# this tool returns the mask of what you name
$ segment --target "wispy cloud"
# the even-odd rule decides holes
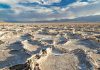
[[[80,17],[92,16],[96,15],[100,15],[100,0],[72,0],[74,2],[72,2],[69,0],[65,1],[65,0],[61,1],[63,0],[0,0],[0,20],[9,21],[15,21],[13,20],[20,21],[40,21],[49,20],[53,20],[57,19],[55,20],[68,19],[72,19]],[[58,5],[59,6],[53,5],[56,4],[60,4],[61,2],[61,5]],[[66,4],[64,3],[65,2],[63,1],[67,2],[66,5],[62,5],[63,4]],[[4,6],[6,7],[3,7]]]

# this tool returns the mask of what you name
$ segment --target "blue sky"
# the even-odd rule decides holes
[[[23,22],[28,21],[51,21],[55,20],[68,19],[73,19],[82,17],[95,16],[99,16],[100,14],[100,0],[0,0],[0,21],[25,21]]]

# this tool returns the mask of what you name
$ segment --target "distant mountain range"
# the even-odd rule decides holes
[[[73,19],[67,19],[55,20],[53,21],[55,22],[100,22],[100,16],[88,16],[86,17],[81,17]],[[52,21],[50,21],[50,22],[54,22]]]
[[[100,22],[100,15],[96,15],[98,16],[93,16],[81,17],[73,19],[63,19],[59,20],[47,21],[14,21],[16,20],[10,21],[4,21],[7,22],[20,23],[45,23],[58,22],[58,23],[61,22]]]

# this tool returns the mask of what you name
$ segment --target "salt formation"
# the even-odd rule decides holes
[[[39,47],[35,45],[29,44],[27,40],[23,41],[22,40],[23,48],[31,54],[32,52],[37,50]]]
[[[35,33],[39,34],[48,34],[48,30],[44,28],[42,28]]]
[[[31,66],[32,70],[37,69],[35,68],[39,68],[36,70],[40,69],[41,70],[64,70],[68,69],[69,70],[69,69],[73,70],[77,70],[78,69],[77,64],[78,66],[78,61],[76,57],[72,54],[65,54],[56,56],[53,54],[52,53],[52,48],[47,48],[45,51],[44,49],[42,53],[43,54],[37,55],[41,57],[38,59],[33,58],[37,56],[33,56],[28,60],[31,60]],[[70,59],[71,57],[71,61]]]
[[[58,44],[62,44],[68,41],[63,35],[60,34],[56,35],[56,36],[54,40],[54,45]]]
[[[74,24],[69,25],[65,24],[60,24],[58,23],[57,25],[53,24],[48,25],[50,24],[42,25],[44,24],[39,25],[35,24],[24,24],[26,25],[21,24],[15,25],[17,24],[9,25],[1,25],[0,28],[0,70],[100,70],[100,45],[99,41],[100,37],[100,25],[88,24],[80,24],[72,25]]]

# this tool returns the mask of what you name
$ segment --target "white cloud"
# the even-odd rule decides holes
[[[41,0],[43,3],[44,4],[46,5],[54,3],[58,3],[62,0]]]
[[[40,4],[49,5],[53,3],[58,3],[62,0],[0,0],[0,4],[1,3],[14,4],[21,2],[24,3],[29,3],[27,2],[31,3],[36,2]]]
[[[68,6],[74,7],[78,7],[85,6],[89,4],[88,2],[74,2],[76,3],[72,3],[72,4]]]
[[[0,0],[0,3],[3,3],[13,5],[17,3],[19,1],[15,0]]]
[[[96,15],[100,15],[100,0],[98,0],[98,3],[97,0],[93,0],[90,2],[91,1],[87,2],[82,2],[78,1],[71,4],[67,6],[62,8],[60,7],[51,7],[49,8],[41,6],[27,6],[17,4],[20,2],[27,3],[31,3],[36,2],[42,5],[49,5],[53,3],[57,3],[61,1],[62,0],[0,0],[0,3],[6,3],[12,6],[13,7],[9,10],[11,11],[5,10],[1,11],[0,10],[0,14],[2,14],[2,16],[1,16],[3,20],[5,19],[9,20],[7,19],[12,20],[9,18],[5,16],[7,16],[12,17],[10,18],[14,18],[13,19],[18,21],[19,20],[34,21],[39,20],[37,21],[42,20],[47,20],[62,19],[73,19],[78,17],[82,17]],[[5,13],[4,11],[5,11],[7,12]],[[10,12],[14,11],[13,12],[13,13]]]
[[[73,3],[71,7],[70,5],[70,8],[66,10],[68,10],[72,12],[71,14],[74,14],[75,18],[80,17],[91,16],[96,15],[100,15],[100,3],[98,1],[97,3],[85,4],[87,5],[79,6],[78,4],[78,8],[75,4],[73,7]],[[69,15],[69,17],[70,17],[70,16]]]
[[[36,2],[40,4],[47,5],[49,5],[53,3],[58,3],[62,0],[26,0],[24,1],[32,2]]]

